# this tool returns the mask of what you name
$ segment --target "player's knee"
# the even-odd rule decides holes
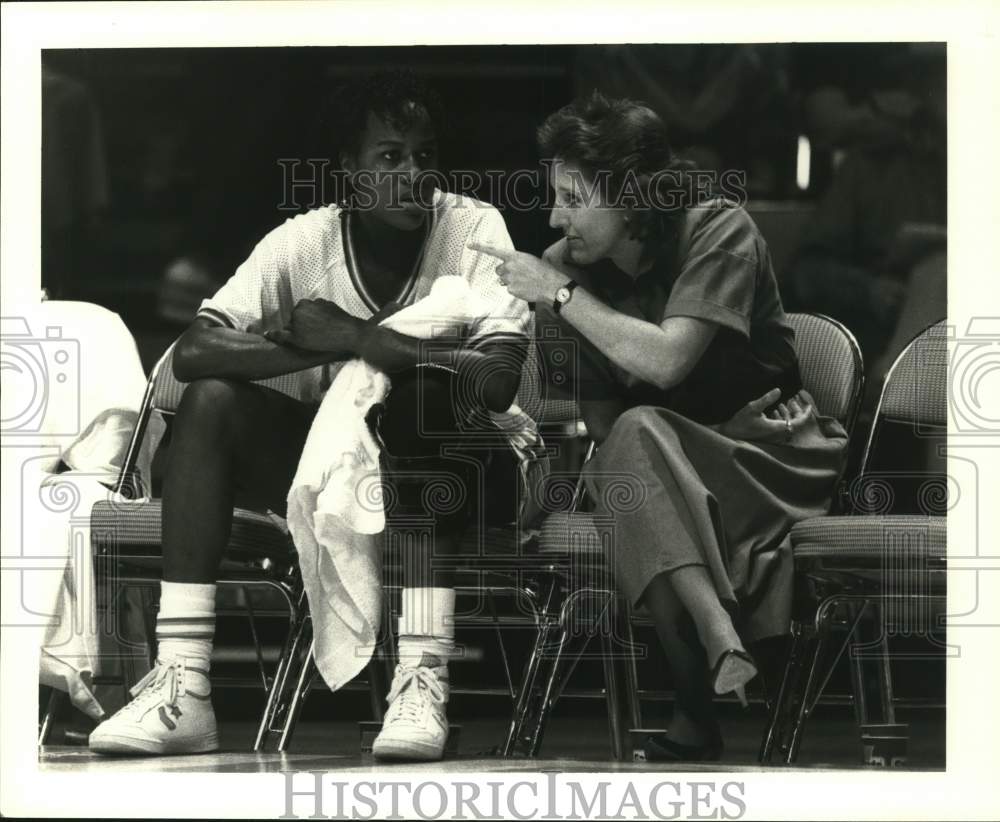
[[[211,377],[195,380],[188,384],[178,407],[175,425],[215,434],[222,427],[230,426],[235,422],[235,418],[246,411],[247,404],[242,401],[245,391],[240,383],[224,379]]]
[[[611,434],[629,436],[634,434],[638,431],[647,427],[657,416],[655,407],[643,405],[630,408],[623,412],[615,421],[611,428]]]
[[[453,444],[458,435],[457,415],[454,407],[455,397],[453,375],[449,372],[436,369],[415,369],[399,377],[394,377],[392,390],[387,398],[380,422],[380,433],[390,455],[401,457],[427,457],[439,455],[442,445]]]

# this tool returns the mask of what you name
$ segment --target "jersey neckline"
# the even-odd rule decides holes
[[[351,281],[358,295],[373,314],[377,313],[381,307],[373,297],[363,281],[350,230],[352,212],[350,208],[342,208],[341,213],[341,228],[346,266]],[[423,263],[426,258],[426,250],[437,224],[439,203],[436,195],[434,206],[429,211],[429,219],[425,221],[425,232],[419,253],[408,278],[393,301],[405,305],[415,288]]]

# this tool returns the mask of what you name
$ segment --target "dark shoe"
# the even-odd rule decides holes
[[[717,761],[721,758],[723,750],[723,743],[720,735],[716,731],[715,738],[706,745],[688,745],[679,743],[672,740],[665,734],[649,735],[642,746],[645,753],[646,761],[653,762],[661,761],[680,762],[698,762]]]
[[[744,708],[747,707],[744,685],[759,674],[756,664],[750,655],[744,651],[736,649],[729,649],[721,654],[711,671],[710,678],[714,692],[719,695],[732,691],[736,694]]]

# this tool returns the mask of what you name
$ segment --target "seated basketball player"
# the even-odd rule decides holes
[[[423,171],[435,168],[438,101],[418,80],[403,73],[383,73],[351,85],[337,97],[336,130],[340,162],[352,179],[354,196],[340,205],[316,209],[289,220],[265,236],[227,284],[205,304],[174,350],[174,373],[188,384],[176,416],[162,502],[164,570],[157,626],[158,664],[133,701],[93,731],[90,748],[104,753],[188,753],[214,751],[219,745],[211,701],[209,673],[214,631],[217,570],[230,532],[234,502],[281,512],[320,397],[342,362],[359,357],[393,377],[393,387],[376,430],[390,456],[420,461],[424,477],[445,471],[472,482],[468,461],[440,456],[442,446],[462,439],[463,421],[478,410],[506,411],[513,401],[527,344],[528,304],[509,295],[496,275],[497,259],[466,248],[470,241],[513,248],[502,217],[494,208],[417,185]],[[400,627],[399,659],[383,729],[373,748],[379,757],[440,759],[447,734],[448,660],[453,650],[454,591],[436,570],[432,580],[428,563],[407,563]],[[382,317],[427,295],[436,277],[461,275],[493,308],[448,349],[434,355],[446,369],[417,368],[428,356],[420,341],[377,326]],[[434,519],[434,552],[439,556],[455,551],[471,517],[470,505],[445,513],[424,511]],[[296,371],[305,403],[250,382]],[[419,479],[392,495],[419,505],[424,498]],[[422,439],[416,420],[433,420],[434,439]],[[470,408],[454,408],[454,396],[469,397]],[[455,432],[451,440],[439,438],[441,430]],[[515,459],[510,450],[497,458]]]

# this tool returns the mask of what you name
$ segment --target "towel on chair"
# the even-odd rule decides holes
[[[97,595],[90,537],[90,509],[96,501],[117,499],[111,488],[117,478],[137,416],[146,383],[134,339],[117,314],[93,304],[68,301],[51,301],[32,306],[25,317],[4,318],[4,395],[17,398],[24,413],[15,418],[11,430],[19,439],[17,448],[4,449],[2,470],[5,488],[21,487],[20,534],[10,533],[18,518],[4,524],[4,545],[16,545],[26,565],[16,574],[5,575],[5,622],[34,630],[40,652],[39,681],[68,693],[74,706],[97,720],[105,714],[92,689],[93,676],[100,672],[101,631],[96,610]],[[140,470],[147,466],[163,421],[158,422],[139,459]],[[33,396],[22,392],[31,377],[42,392],[34,405],[21,401]],[[61,461],[69,470],[58,473]]]
[[[350,681],[365,667],[374,652],[382,609],[381,544],[377,537],[385,527],[379,468],[379,448],[365,421],[371,406],[384,400],[392,386],[388,376],[358,358],[344,365],[337,374],[314,419],[288,496],[287,523],[298,552],[302,576],[313,620],[315,660],[320,673],[333,691]],[[381,325],[409,336],[427,339],[453,332],[483,316],[489,309],[463,278],[447,275],[438,279],[427,297],[387,318]]]

